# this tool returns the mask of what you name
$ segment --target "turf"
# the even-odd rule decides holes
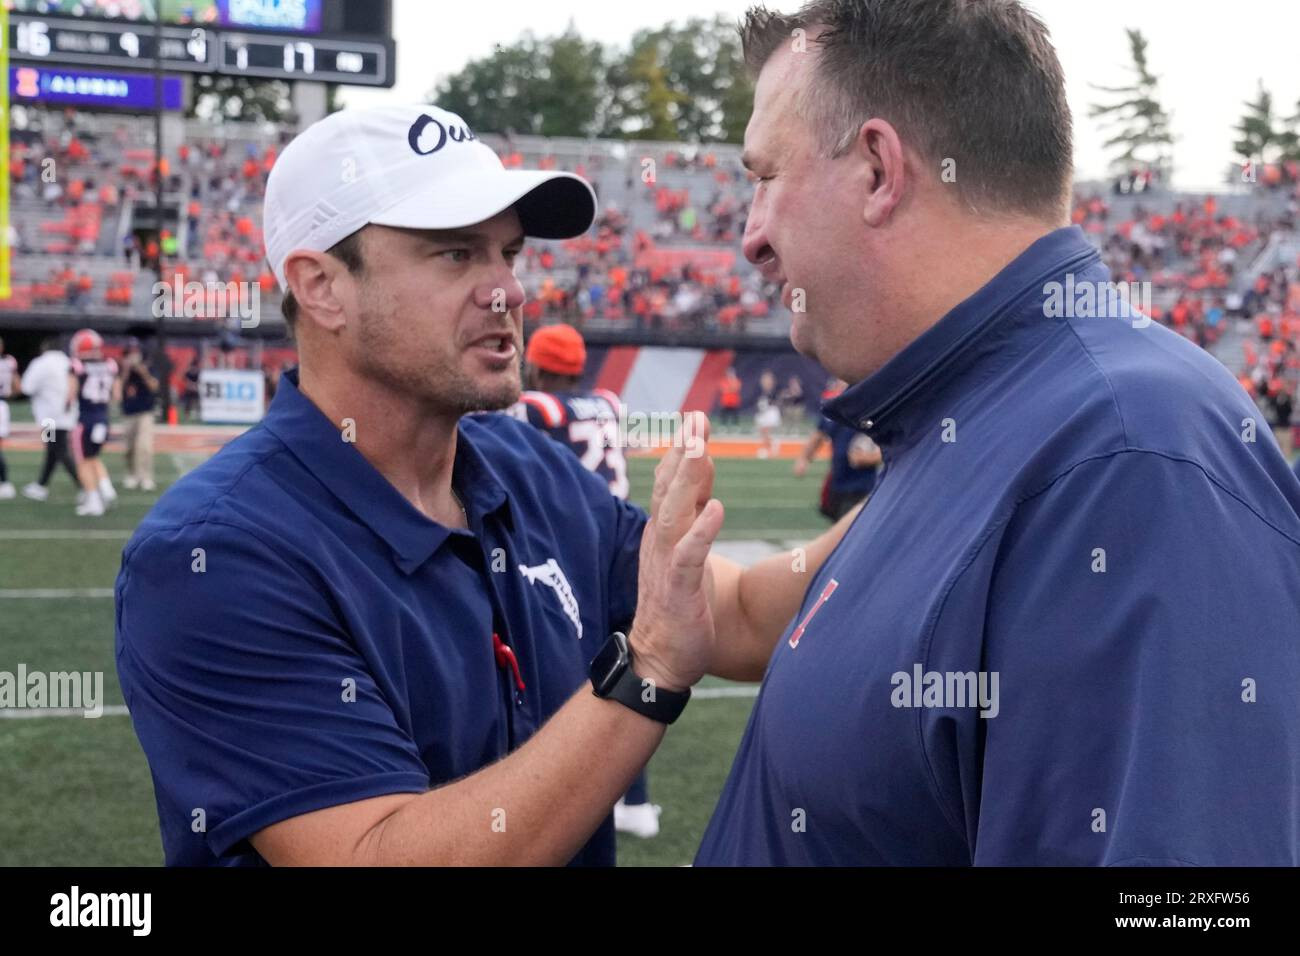
[[[162,859],[152,787],[146,762],[126,716],[51,717],[0,720],[0,865],[157,865]],[[113,607],[111,597],[16,598],[5,592],[33,589],[111,589],[129,532],[188,461],[161,456],[158,493],[122,491],[120,456],[106,458],[122,497],[118,505],[101,519],[74,516],[74,489],[66,474],[55,474],[48,502],[0,501],[0,670],[14,672],[21,661],[32,671],[103,671],[105,705],[122,705],[113,659]],[[680,865],[690,862],[714,807],[753,702],[751,697],[695,700],[671,730],[650,765],[650,797],[663,807],[660,835],[648,841],[620,834],[620,865]],[[825,465],[814,465],[802,480],[792,477],[789,461],[718,460],[715,493],[728,509],[723,539],[808,539],[826,526],[813,507]],[[37,453],[7,451],[12,482],[19,487],[34,478],[39,464]],[[654,461],[634,458],[630,464],[633,500],[647,500]],[[718,686],[724,682],[708,680],[700,686]]]

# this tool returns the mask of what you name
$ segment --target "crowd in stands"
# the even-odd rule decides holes
[[[531,297],[523,309],[526,324],[562,318],[579,326],[596,317],[621,323],[638,330],[719,330],[744,332],[747,318],[767,316],[779,301],[779,290],[751,269],[743,273],[735,268],[736,252],[730,249],[720,254],[673,254],[672,250],[660,250],[642,229],[630,233],[623,213],[612,205],[601,212],[593,234],[556,244],[526,247],[522,277]]]
[[[1287,452],[1292,449],[1292,418],[1300,375],[1300,259],[1272,270],[1261,273],[1244,297],[1243,312],[1252,318],[1252,330],[1242,344],[1243,370],[1239,381],[1269,412],[1270,420]]]
[[[780,287],[767,282],[740,257],[739,246],[747,210],[746,175],[734,155],[724,159],[701,149],[688,154],[670,150],[658,158],[638,156],[634,151],[621,161],[625,170],[620,197],[602,197],[601,212],[591,234],[564,242],[532,245],[526,249],[520,276],[531,299],[523,310],[526,323],[562,320],[581,327],[596,319],[608,327],[638,330],[746,332],[752,320],[771,317],[779,306]],[[502,151],[506,167],[522,165],[522,154],[508,147]],[[542,155],[531,162],[541,168],[555,168],[555,157]],[[570,169],[580,175],[591,173],[588,162],[577,162]]]
[[[123,118],[106,133],[102,123],[85,129],[78,113],[70,110],[37,113],[39,124],[13,131],[9,168],[11,194],[16,204],[7,239],[19,257],[76,257],[76,265],[61,263],[45,270],[46,276],[17,276],[10,307],[103,305],[108,311],[138,308],[136,284],[141,273],[148,275],[147,289],[159,269],[168,282],[256,282],[264,293],[274,290],[274,279],[265,264],[259,218],[265,180],[278,151],[278,143],[194,139],[165,150],[160,160],[139,142],[140,118]],[[135,229],[122,213],[124,205],[152,210],[161,177],[165,209],[174,211],[175,227],[166,212],[162,228]],[[117,255],[124,257],[121,270],[88,270],[85,266]],[[39,215],[27,215],[25,204],[37,206]],[[122,230],[120,237],[105,233],[106,229]]]
[[[143,313],[142,294],[159,268],[167,282],[256,283],[264,301],[279,295],[264,259],[260,206],[267,176],[286,134],[270,142],[263,133],[192,138],[167,148],[159,164],[141,132],[148,120],[126,117],[89,124],[72,110],[41,112],[38,122],[13,131],[9,170],[12,197],[27,213],[14,215],[7,238],[24,265],[8,305]],[[592,180],[602,195],[600,216],[591,232],[574,240],[527,245],[519,272],[529,296],[523,315],[528,326],[556,320],[641,331],[781,332],[780,292],[739,255],[750,187],[735,150],[667,149],[643,157],[635,147],[595,146],[581,156],[524,150],[507,139],[497,149],[507,167],[566,168]],[[1093,237],[1117,282],[1152,284],[1152,318],[1211,350],[1244,319],[1252,326],[1240,347],[1241,383],[1273,410],[1275,420],[1288,422],[1300,371],[1300,262],[1264,271],[1244,288],[1240,276],[1274,232],[1294,233],[1299,212],[1300,167],[1285,163],[1259,168],[1260,180],[1277,201],[1246,216],[1223,211],[1217,198],[1177,196],[1142,170],[1076,197],[1071,220]],[[133,228],[124,207],[151,209],[160,178],[169,212],[161,230]]]
[[[75,126],[75,114],[69,112],[61,129],[43,135],[22,135],[22,131],[14,131],[11,137],[9,158],[10,200],[40,202],[44,211],[34,230],[24,229],[11,220],[8,238],[11,246],[18,254],[43,253],[54,255],[86,255],[95,253],[105,215],[117,209],[125,191],[135,185],[135,167],[114,168],[112,163],[97,158]]]
[[[1260,164],[1244,164],[1242,168],[1243,179],[1253,180],[1271,191],[1285,191],[1293,194],[1300,185],[1300,164],[1293,160],[1286,160],[1278,163]]]
[[[1115,281],[1129,283],[1150,282],[1161,303],[1152,306],[1152,317],[1205,347],[1213,343],[1222,333],[1226,299],[1243,249],[1258,244],[1265,234],[1257,224],[1242,223],[1232,216],[1219,214],[1214,196],[1197,203],[1184,199],[1160,211],[1136,203],[1124,218],[1112,217],[1109,205],[1096,194],[1076,200],[1071,220],[1093,236]]]
[[[675,188],[660,184],[657,174],[646,177],[644,168],[640,181],[647,186],[655,214],[655,224],[650,234],[655,240],[662,241],[677,239],[700,243],[737,244],[743,231],[747,204],[743,197],[747,195],[745,172],[736,160],[720,161],[714,152],[700,151],[688,158],[671,150],[662,159],[666,170],[700,171],[708,173],[706,178],[696,177],[696,183],[709,182],[706,192],[687,187]],[[636,188],[637,178],[629,173],[625,189],[631,194]]]
[[[157,165],[151,149],[136,146],[130,121],[125,119],[108,135],[80,131],[75,111],[47,115],[40,134],[18,139],[10,167],[15,193],[44,203],[39,244],[20,232],[10,237],[16,251],[87,257],[102,254],[101,223],[116,223],[123,202],[152,206],[159,175],[163,180],[166,206],[176,210],[176,226],[153,231],[126,231],[110,248],[122,256],[124,268],[96,279],[83,269],[67,277],[68,267],[50,267],[48,278],[18,284],[14,305],[82,306],[91,303],[125,310],[137,305],[136,274],[161,272],[167,284],[257,282],[263,297],[276,295],[275,282],[264,261],[259,215],[267,175],[278,152],[278,144],[196,139],[168,148]],[[638,329],[745,331],[748,320],[769,316],[779,303],[779,289],[767,283],[739,257],[738,248],[746,212],[744,173],[734,158],[723,164],[713,153],[669,153],[659,161],[659,173],[707,172],[715,188],[701,199],[691,188],[665,185],[655,176],[627,176],[628,195],[653,213],[648,228],[632,229],[616,201],[606,205],[592,234],[562,243],[530,245],[521,276],[531,297],[525,316],[529,322],[564,319],[580,325],[593,318]],[[571,167],[580,176],[598,173],[605,163],[598,157]],[[529,156],[529,166],[558,168],[555,155]],[[51,182],[41,182],[42,161],[51,157],[58,172]],[[525,157],[516,150],[501,150],[506,166],[523,166]]]
[[[1291,447],[1291,420],[1300,374],[1300,262],[1260,272],[1244,289],[1238,275],[1274,233],[1293,236],[1300,214],[1296,181],[1283,171],[1268,181],[1284,198],[1250,222],[1221,211],[1213,195],[1197,201],[1182,199],[1158,207],[1139,199],[1123,217],[1112,216],[1108,203],[1098,195],[1077,198],[1072,221],[1093,235],[1116,282],[1150,282],[1156,293],[1151,317],[1206,348],[1214,348],[1239,318],[1249,320],[1250,330],[1241,343],[1239,382],[1260,402],[1288,453]],[[1238,356],[1221,353],[1219,357],[1231,366]]]

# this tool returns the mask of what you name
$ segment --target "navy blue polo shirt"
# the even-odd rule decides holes
[[[145,378],[138,366],[133,366],[127,375],[123,388],[123,396],[121,402],[123,414],[130,416],[153,411],[156,405],[156,392],[146,383]]]
[[[121,686],[153,776],[166,862],[184,865],[262,865],[246,838],[270,824],[311,811],[385,794],[418,793],[465,776],[517,749],[585,683],[588,665],[611,630],[627,626],[634,614],[642,510],[617,500],[571,453],[526,424],[501,414],[467,415],[459,424],[452,484],[467,510],[470,531],[445,528],[417,512],[299,390],[296,372],[285,374],[266,419],[177,483],[159,501],[127,545],[117,583],[116,653]],[[575,864],[613,864],[616,844],[610,817],[576,856]],[[524,689],[494,655],[494,633],[514,651]],[[484,827],[494,823],[493,807],[484,806]]]
[[[1058,281],[1087,312],[1081,284],[1108,281],[1108,272],[1079,228],[1048,233],[874,374],[826,405],[829,413],[866,431],[881,446],[887,466],[868,504],[808,587],[803,605],[775,650],[727,783],[699,849],[696,864],[1107,865],[1300,864],[1300,488],[1255,405],[1218,361],[1179,336],[1122,308],[1120,318],[1053,317]]]
[[[830,489],[837,494],[857,494],[865,496],[871,492],[877,480],[877,467],[857,468],[850,463],[850,449],[854,441],[862,435],[857,427],[847,425],[823,415],[817,429],[830,440],[832,448],[830,471]]]

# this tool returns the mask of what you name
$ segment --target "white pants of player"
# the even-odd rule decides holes
[[[154,482],[154,412],[151,411],[127,416],[125,420],[125,440],[127,472],[141,483]]]

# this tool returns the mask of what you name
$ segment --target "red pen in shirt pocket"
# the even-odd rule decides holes
[[[494,631],[493,635],[494,654],[498,668],[504,669],[508,666],[512,671],[517,687],[520,692],[525,691],[525,685],[522,679],[517,659],[512,649],[501,640],[498,633]]]

